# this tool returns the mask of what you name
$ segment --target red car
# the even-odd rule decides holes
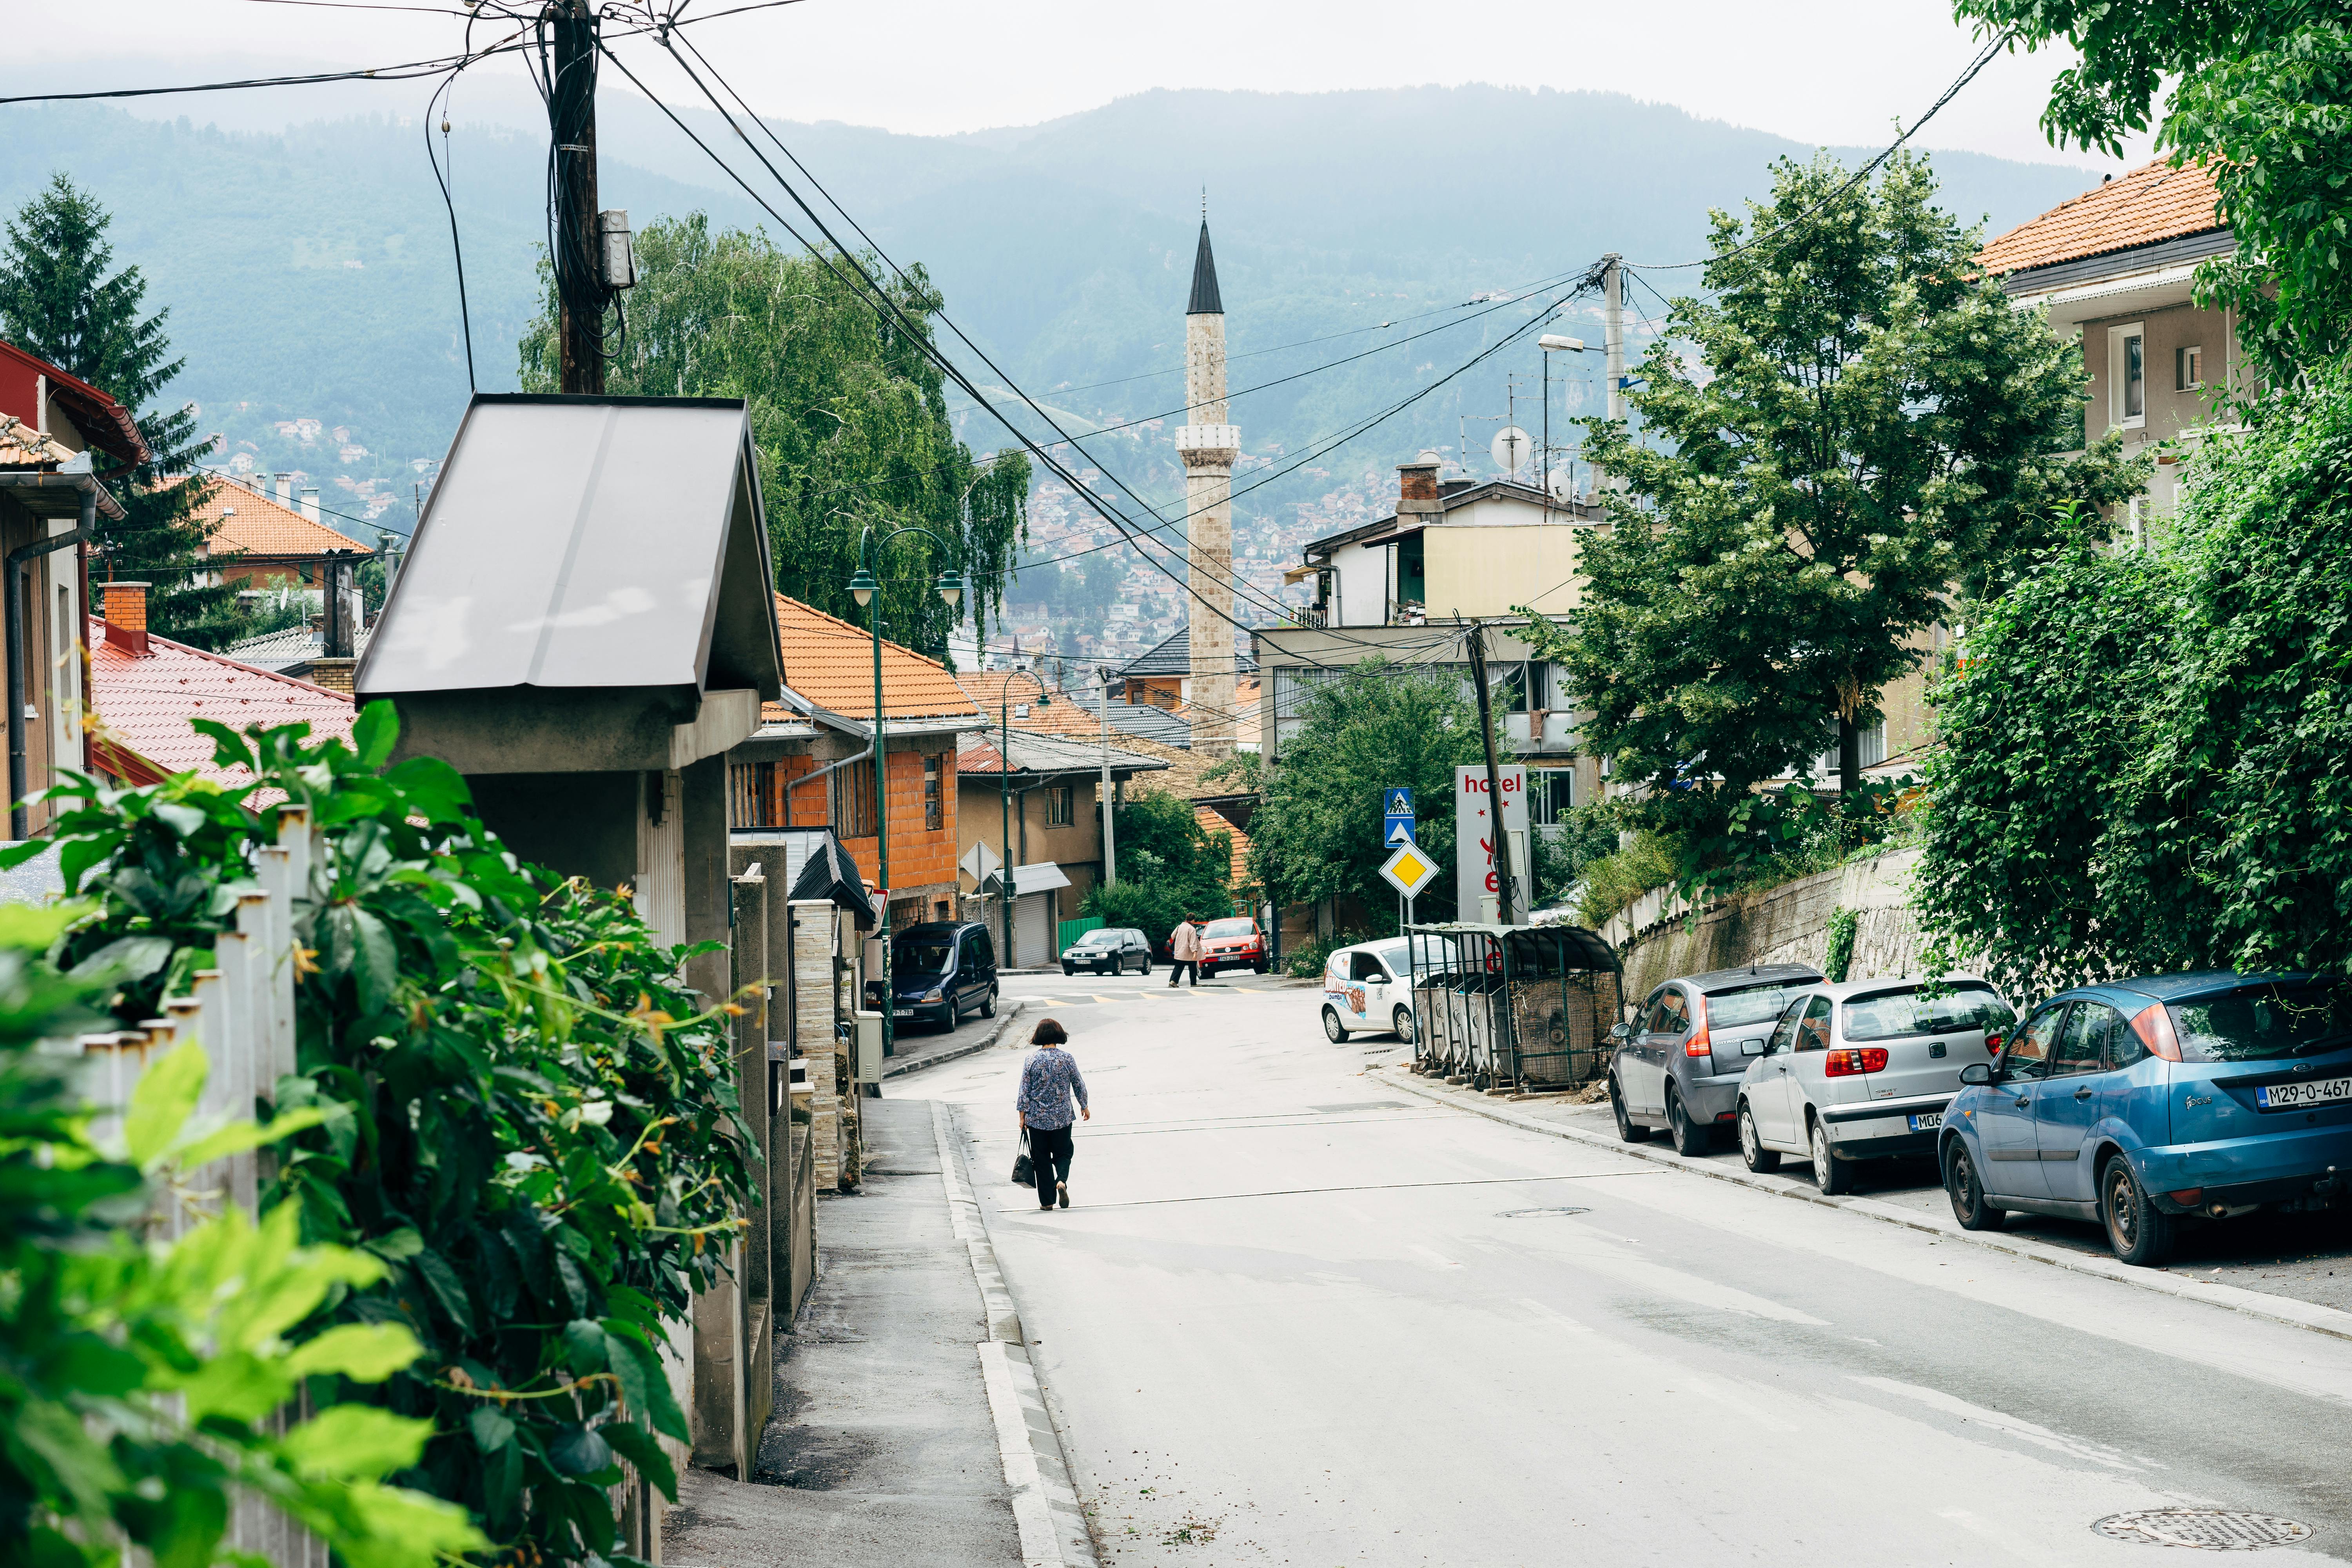
[[[1238,917],[1208,921],[1202,931],[1202,952],[1199,973],[1203,980],[1223,970],[1248,968],[1260,974],[1266,973],[1268,960],[1265,936],[1253,918]]]

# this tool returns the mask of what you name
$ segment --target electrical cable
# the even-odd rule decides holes
[[[435,103],[443,103],[441,123],[446,154],[450,106],[448,102],[457,75],[465,68],[462,65],[452,71],[429,100],[424,130],[425,145],[444,200],[449,222],[459,298],[461,321],[470,395],[478,391],[470,331],[470,319],[460,237],[451,186],[454,180],[454,162],[452,157],[446,176],[441,161],[436,159],[432,143]]]
[[[1671,270],[1708,267],[1730,259],[1811,218],[1842,199],[1904,146],[1982,70],[2016,36],[2015,29],[2006,30],[1991,39],[1961,74],[1913,124],[1834,190],[1808,209],[1727,250],[1713,257],[1673,263],[1620,263],[1630,270]]]

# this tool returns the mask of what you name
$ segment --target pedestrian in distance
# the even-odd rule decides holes
[[[1074,1154],[1074,1121],[1091,1117],[1086,1086],[1072,1055],[1066,1049],[1066,1031],[1050,1016],[1038,1023],[1031,1041],[1035,1048],[1024,1065],[1015,1102],[1021,1125],[1026,1133],[1041,1211],[1069,1207],[1067,1181]]]
[[[1175,989],[1180,979],[1189,975],[1189,984],[1197,988],[1202,943],[1195,916],[1188,914],[1180,921],[1170,935],[1171,966],[1169,986]]]

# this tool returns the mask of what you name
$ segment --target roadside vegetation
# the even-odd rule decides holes
[[[1188,915],[1213,920],[1234,912],[1235,891],[1231,886],[1232,837],[1229,834],[1211,831],[1200,822],[1190,801],[1149,787],[1133,795],[1113,812],[1118,880],[1114,884],[1097,883],[1081,904],[1081,914],[1102,919],[1107,926],[1139,928],[1156,946]]]

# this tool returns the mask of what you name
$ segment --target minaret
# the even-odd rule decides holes
[[[1206,221],[1205,199],[1186,320],[1187,423],[1176,431],[1175,443],[1186,468],[1191,600],[1188,642],[1193,753],[1207,757],[1229,757],[1234,749],[1234,630],[1230,498],[1232,471],[1239,448],[1239,427],[1227,422],[1224,321]]]

